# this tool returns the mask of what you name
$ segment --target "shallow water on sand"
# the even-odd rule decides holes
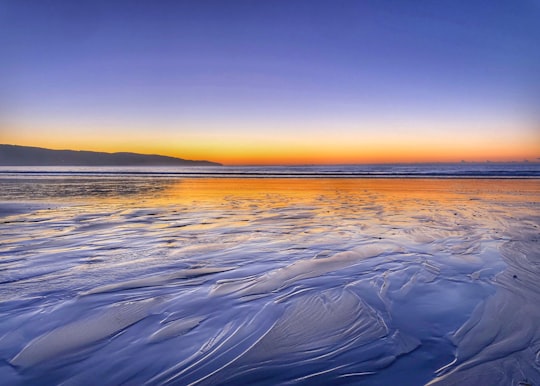
[[[495,385],[540,384],[540,180],[334,179],[180,178],[176,177],[113,176],[1,177],[0,181],[0,378],[4,384],[180,384],[361,384],[440,385],[486,384]]]

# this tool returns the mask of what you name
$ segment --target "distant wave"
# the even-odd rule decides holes
[[[540,178],[540,163],[470,163],[448,164],[396,164],[362,165],[300,166],[276,166],[198,167],[4,167],[0,168],[0,176],[4,177],[13,176],[64,176],[68,175],[93,176],[111,176],[118,175],[131,176],[202,177],[231,178]]]

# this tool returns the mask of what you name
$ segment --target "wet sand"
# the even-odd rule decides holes
[[[447,385],[486,384],[495,385],[540,384],[540,180],[400,179],[120,178],[63,177],[44,179],[0,179],[0,378],[7,384],[188,384],[356,384]]]

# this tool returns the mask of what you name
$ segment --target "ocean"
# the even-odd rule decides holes
[[[44,168],[0,167],[0,383],[8,385],[120,385],[190,385],[315,385],[319,384],[402,385],[538,385],[540,376],[540,163],[485,163],[269,167],[111,168],[48,167]]]
[[[335,165],[321,166],[308,165],[304,166],[253,166],[181,167],[74,167],[66,166],[50,167],[26,167],[0,166],[0,176],[9,176],[30,175],[34,176],[73,175],[93,175],[97,176],[118,175],[139,175],[193,177],[215,177],[228,178],[232,177],[271,178],[281,177],[286,178],[540,178],[540,162],[522,162],[500,163],[493,162],[477,163],[461,162],[463,163],[432,163],[398,164]]]

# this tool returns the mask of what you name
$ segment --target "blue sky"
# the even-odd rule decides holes
[[[499,138],[501,142],[486,149],[486,156],[497,157],[497,150],[504,142],[517,148],[511,157],[530,156],[540,152],[538,104],[540,95],[540,2],[532,1],[188,1],[1,1],[0,6],[0,44],[3,52],[0,67],[0,124],[4,141],[39,146],[116,150],[137,150],[189,156],[199,154],[227,162],[236,157],[239,162],[257,162],[248,150],[254,147],[265,153],[260,141],[268,143],[267,160],[298,150],[298,161],[292,153],[284,162],[316,162],[318,148],[331,141],[333,151],[347,149],[347,161],[370,161],[362,155],[375,153],[361,144],[364,137],[372,148],[389,143],[399,161],[400,142],[439,147],[443,152],[454,152],[456,159],[475,157],[471,149],[461,152],[466,143],[481,146],[481,139]],[[389,151],[380,148],[382,159]]]

